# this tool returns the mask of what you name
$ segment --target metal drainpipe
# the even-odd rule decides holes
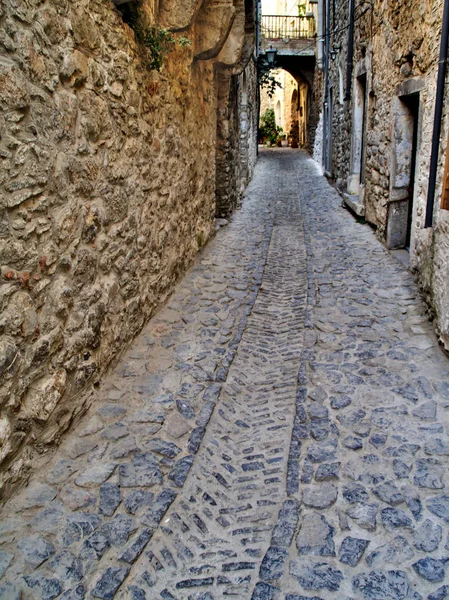
[[[433,218],[437,173],[443,108],[447,65],[449,33],[449,0],[444,0],[444,8],[442,30],[439,61],[434,119],[434,123],[430,169],[425,224],[425,228],[429,228],[433,226]]]
[[[354,22],[355,4],[355,0],[350,0],[350,4],[349,8],[350,14],[350,20],[348,34],[348,40],[347,63],[347,71],[346,90],[345,94],[344,101],[349,101],[351,96],[352,81],[353,63],[354,36]]]
[[[324,69],[324,60],[323,56],[324,52],[324,41],[325,43],[324,30],[325,29],[324,22],[325,15],[324,12],[324,0],[318,0],[318,24],[317,28],[318,32],[318,56],[317,54],[318,62],[318,67],[322,72]]]
[[[261,18],[260,1],[256,0],[255,7],[255,19],[256,39],[255,43],[256,47],[256,53],[255,51],[256,58],[258,57],[260,52],[261,22]]]
[[[330,28],[331,24],[330,11],[330,0],[326,0],[326,14],[325,37],[325,84],[324,107],[323,132],[323,159],[325,170],[330,159],[328,155],[329,148],[328,147],[328,132],[329,110],[329,58],[330,36]]]
[[[330,11],[330,0],[326,0],[326,14],[325,37],[325,100],[327,101],[329,90],[329,58],[330,36],[330,28],[331,24]]]

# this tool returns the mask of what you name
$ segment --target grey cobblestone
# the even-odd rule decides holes
[[[311,425],[319,403],[325,410],[331,408],[329,434],[318,444],[312,433],[308,439],[303,439],[298,469],[314,472],[312,477],[303,478],[295,496],[307,495],[306,489],[327,474],[326,464],[339,462],[340,466],[331,482],[339,488],[336,503],[320,510],[335,533],[335,543],[339,548],[338,556],[325,560],[313,557],[308,563],[301,562],[298,543],[291,546],[291,563],[282,588],[294,597],[310,597],[307,591],[323,584],[322,598],[381,599],[427,598],[439,592],[446,568],[444,542],[448,523],[447,470],[442,469],[447,437],[448,414],[441,386],[448,385],[448,361],[439,349],[414,288],[412,277],[378,244],[370,230],[354,221],[339,205],[339,198],[322,179],[317,179],[312,167],[307,171],[304,167],[300,175],[310,278],[308,306],[314,334],[303,355],[303,371],[298,384],[305,387],[297,412],[298,418],[305,412]],[[314,578],[315,568],[324,571],[321,583]],[[305,534],[302,526],[297,535],[297,541]]]
[[[4,507],[0,522],[0,599],[23,599],[216,600],[229,597],[258,600],[440,600],[448,597],[449,502],[446,458],[449,454],[449,369],[424,314],[411,275],[385,251],[369,228],[357,222],[342,208],[339,196],[317,172],[313,162],[301,151],[264,151],[242,207],[206,248],[163,310],[150,322],[102,386],[92,410],[60,448],[43,473],[35,473],[27,489]]]

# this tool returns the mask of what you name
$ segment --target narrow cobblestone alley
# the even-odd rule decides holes
[[[449,454],[449,362],[439,347],[410,273],[381,246],[370,228],[357,222],[341,206],[341,199],[304,151],[263,150],[241,209],[205,248],[164,309],[152,319],[99,390],[96,403],[49,461],[38,469],[28,487],[4,506],[0,526],[0,599],[44,599],[214,600],[230,597],[251,600],[445,600],[449,595],[449,505],[447,458]]]

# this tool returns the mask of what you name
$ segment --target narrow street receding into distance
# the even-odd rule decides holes
[[[440,600],[449,597],[449,473],[449,389],[448,360],[439,347],[410,273],[377,242],[374,232],[341,208],[341,199],[304,151],[274,149],[263,150],[241,209],[207,246],[164,308],[150,321],[98,392],[98,401],[52,457],[34,475],[29,486],[4,507],[0,525],[0,598],[49,599],[216,600],[220,598],[295,600]]]

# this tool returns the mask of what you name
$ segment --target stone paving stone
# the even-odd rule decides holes
[[[86,591],[83,585],[80,585],[75,588],[67,591],[63,593],[60,597],[61,600],[84,600],[86,596],[85,595]]]
[[[299,555],[308,554],[318,556],[335,556],[335,541],[334,543],[335,528],[329,524],[324,515],[316,513],[304,513],[302,520],[301,528],[296,538],[296,544]]]
[[[369,541],[367,540],[350,537],[346,537],[343,541],[340,548],[339,555],[339,559],[341,563],[344,563],[354,567],[358,564],[361,559],[363,554],[369,543]]]
[[[21,539],[18,543],[17,546],[24,556],[27,563],[34,568],[36,568],[50,557],[55,551],[54,546],[39,535],[33,535],[28,538]]]
[[[369,600],[373,598],[381,598],[384,600],[418,600],[423,599],[421,595],[413,590],[410,584],[406,573],[400,570],[395,571],[392,570],[388,571],[372,571],[368,573],[363,573],[357,576],[353,580],[353,585],[354,591],[362,594],[362,598]]]
[[[2,550],[0,550],[0,579],[6,571],[14,557],[14,555],[9,553]]]
[[[231,597],[247,600],[442,600],[448,597],[449,503],[447,459],[449,455],[449,365],[430,329],[411,275],[380,245],[372,231],[341,208],[341,199],[304,152],[276,149],[263,152],[242,206],[203,251],[161,311],[147,325],[98,390],[92,409],[64,442],[43,471],[34,474],[28,487],[4,507],[0,520],[0,598],[83,600],[89,598],[132,600],[210,600]]]
[[[379,546],[373,551],[366,556],[366,563],[371,567],[383,567],[386,565],[399,565],[403,564],[416,555],[406,539],[403,536],[399,535],[386,544]]]
[[[129,572],[129,567],[109,567],[102,575],[95,586],[92,592],[92,597],[99,598],[106,600],[111,600],[115,595],[115,593]]]

